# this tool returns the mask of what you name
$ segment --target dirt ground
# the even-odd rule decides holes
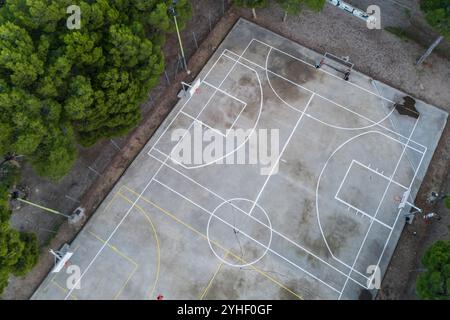
[[[421,45],[411,42],[400,41],[397,37],[383,30],[368,30],[359,20],[327,5],[323,12],[317,14],[305,10],[299,17],[289,17],[286,23],[281,22],[283,14],[280,9],[270,8],[257,11],[258,15],[257,23],[319,52],[327,51],[339,55],[349,55],[358,70],[442,108],[450,112],[450,93],[448,80],[450,76],[450,61],[433,53],[422,67],[414,67],[414,62],[424,49]],[[88,214],[98,206],[128,165],[174,105],[174,98],[179,89],[178,80],[190,81],[180,74],[171,87],[167,87],[162,76],[160,86],[154,90],[144,108],[148,111],[140,126],[127,138],[115,140],[119,148],[109,141],[103,142],[91,150],[82,150],[79,164],[80,172],[74,171],[67,180],[56,187],[63,197],[68,194],[88,208]],[[443,208],[433,208],[445,217],[439,222],[427,225],[418,219],[405,229],[383,283],[381,298],[385,299],[404,298],[414,298],[413,286],[417,271],[404,272],[420,268],[417,263],[424,248],[438,238],[444,236],[449,237],[446,228],[448,216]],[[450,144],[450,130],[448,124],[418,196],[418,203],[423,206],[427,193],[432,190],[444,189],[449,166]],[[215,26],[213,31],[201,45],[199,50],[189,60],[189,67],[194,73],[199,70],[238,18],[242,16],[252,20],[250,11],[233,9]],[[24,279],[12,279],[9,286],[3,296],[4,299],[27,299],[45,276],[52,264],[45,245],[43,254],[37,267]],[[206,0],[193,1],[195,17],[184,34],[184,39],[190,36],[191,30],[203,30],[206,35],[209,31],[209,12],[213,10],[205,4]],[[66,203],[72,209],[79,204],[52,196],[53,190],[47,182],[30,174],[32,188],[40,190],[38,198],[49,205]],[[112,160],[103,162],[101,166],[106,168],[100,176],[85,165],[93,163],[83,159],[97,159],[91,152],[101,154],[106,145],[116,150],[110,152]],[[58,233],[50,243],[50,248],[59,248],[62,243],[71,241],[78,231],[63,223]],[[58,226],[63,221],[51,221],[44,223],[47,234],[56,232]],[[28,226],[36,225],[35,220],[20,219],[15,226],[26,231]],[[76,188],[80,175],[81,171],[88,181],[81,187]],[[177,38],[171,37],[167,43],[170,48],[174,47]],[[77,190],[78,197],[66,192],[71,187]],[[207,1],[220,7],[221,1]],[[191,40],[190,53],[195,48]],[[417,7],[417,0],[412,3]],[[159,99],[155,95],[157,91]]]

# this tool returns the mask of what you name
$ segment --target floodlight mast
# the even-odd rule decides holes
[[[169,14],[170,14],[173,16],[176,29],[179,43],[182,57],[184,68],[186,72],[189,76],[190,73],[190,70],[188,70],[185,56],[181,38],[176,16],[177,16],[175,9],[175,6],[177,2],[177,0],[173,0],[172,5],[168,10]]]
[[[41,209],[48,212],[66,217],[66,218],[70,219],[70,216],[57,211],[40,205],[26,200],[22,199],[18,197],[15,197],[15,200],[17,200],[21,202]]]

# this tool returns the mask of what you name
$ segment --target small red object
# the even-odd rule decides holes
[[[160,294],[159,294],[156,299],[159,300],[163,300],[164,298],[164,296]]]

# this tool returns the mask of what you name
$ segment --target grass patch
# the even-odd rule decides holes
[[[406,30],[400,27],[395,27],[389,26],[383,29],[387,30],[386,31],[392,34],[393,34],[399,38],[403,41],[407,41],[412,40]]]

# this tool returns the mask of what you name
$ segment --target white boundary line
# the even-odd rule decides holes
[[[375,219],[381,207],[385,197],[394,177],[402,159],[407,147],[404,145],[403,150],[395,167],[392,175],[384,192],[381,200],[380,201],[376,211],[373,217]],[[355,258],[348,276],[350,276],[358,260],[359,256],[371,230],[374,220],[371,220],[369,227],[364,238]],[[412,131],[411,131],[409,139],[411,138],[414,133],[418,123],[419,124],[420,116],[416,121]],[[348,282],[348,277],[342,289],[338,299],[340,300]],[[385,244],[385,248],[390,238],[389,236]],[[392,227],[390,234],[392,234],[393,229]],[[409,140],[405,143],[408,144]],[[418,173],[416,172],[414,176]],[[397,215],[396,222],[398,218]],[[395,227],[395,222],[394,225]]]
[[[231,130],[232,130],[239,119],[241,115],[246,108],[247,107],[247,103],[230,94],[225,91],[218,88],[217,88],[208,82],[204,81],[205,84],[213,88],[239,102],[242,104],[243,104],[243,106],[240,111],[237,115],[235,119],[231,125],[228,129],[225,129],[225,134],[222,136],[227,137]],[[240,62],[233,59],[229,59],[231,60],[238,63]],[[256,72],[256,70],[252,69],[252,71]]]
[[[317,222],[323,239],[328,250],[332,258],[346,266],[350,269],[352,267],[334,255],[326,239],[322,226],[320,219],[319,200],[319,189],[322,177],[328,164],[338,151],[342,149],[346,145],[354,140],[366,135],[371,134],[378,134],[383,135],[382,133],[376,130],[373,130],[364,132],[352,137],[345,141],[340,145],[332,152],[322,168],[317,181],[316,188],[316,206],[315,204]],[[362,275],[357,269],[352,271]],[[350,279],[354,281],[351,276]]]
[[[256,198],[248,214],[251,215],[253,210],[260,198],[275,169],[279,164],[281,158],[295,132],[297,129],[311,102],[315,96],[314,92],[310,97],[303,112],[302,112],[295,125],[289,136],[282,149],[277,159],[265,181]],[[267,66],[268,61],[270,54],[271,50],[271,48],[267,54],[266,65]]]
[[[371,215],[367,213],[359,208],[349,203],[345,200],[340,197],[339,194],[346,180],[351,169],[355,163],[363,168],[368,170],[380,176],[389,182],[390,181],[395,184],[407,190],[409,189],[392,179],[392,177],[388,177],[382,174],[377,171],[362,164],[358,160],[353,159],[348,168],[346,172],[334,197],[336,200],[353,209],[372,220],[374,220],[378,223],[390,230],[394,227],[390,226]]]
[[[309,114],[307,116],[323,124],[337,129],[346,130],[360,130],[370,128],[374,126],[378,126],[404,139],[408,139],[408,137],[404,136],[398,132],[388,128],[380,123],[389,117],[395,110],[395,108],[383,118],[377,122],[346,107],[313,91],[277,73],[272,71],[267,68],[263,67],[256,63],[246,58],[242,57],[239,59],[248,62],[260,68],[268,73],[270,73],[302,89],[311,93],[315,93],[319,97],[345,110],[358,116],[371,123],[371,125],[360,127],[351,128],[345,127],[341,127],[329,124]],[[390,102],[395,103],[390,100],[368,90],[361,87],[360,88],[366,91],[370,92],[374,95]],[[425,146],[411,139],[410,142],[411,142],[425,149]],[[291,108],[298,112],[302,112],[302,111],[292,106],[281,99],[285,103]],[[418,150],[411,146],[408,147],[418,152],[422,153],[425,151]],[[234,58],[224,53],[223,55],[230,59],[234,60]],[[223,50],[229,52],[235,55],[238,55],[232,51],[228,49]],[[282,52],[284,51],[279,50],[268,45],[270,47],[278,51]],[[301,62],[304,62],[301,59],[293,57]],[[271,79],[267,76],[269,83]],[[352,83],[355,86],[359,88],[360,87]],[[324,71],[319,69],[322,72],[328,73]],[[274,93],[280,98],[276,92]],[[260,41],[256,39],[252,40]],[[329,74],[335,77],[335,75]],[[291,55],[285,53],[289,56]],[[340,79],[339,77],[336,78]],[[340,80],[344,81],[343,79]]]
[[[353,162],[362,167],[384,178],[384,179],[389,181],[391,178],[379,172],[356,160],[353,160]],[[392,183],[406,190],[408,190],[408,187],[405,186],[398,182],[394,180],[392,180]],[[413,169],[414,173],[416,169],[414,167]]]
[[[321,258],[307,249],[292,240],[276,230],[272,228],[272,232],[290,243],[303,251],[326,265],[342,275],[346,275],[345,273]],[[168,168],[182,176],[210,193],[219,199],[223,201],[228,201],[221,196],[198,182],[165,162],[164,166]],[[259,223],[264,227],[271,228],[263,222],[253,216],[249,216],[254,220]],[[230,205],[244,214],[248,215],[248,213],[231,203]],[[367,280],[370,278],[356,270],[353,270]],[[161,163],[164,162],[154,155],[150,154],[150,156]],[[353,281],[357,284],[365,288],[367,288],[355,280],[351,279]],[[350,266],[337,261],[342,265],[350,269]],[[160,151],[155,149],[163,155],[166,155]]]
[[[251,130],[251,132],[241,144],[233,150],[229,152],[225,155],[208,163],[203,164],[189,167],[170,157],[173,162],[179,165],[188,170],[201,168],[221,161],[237,151],[246,144],[250,137],[254,132],[259,122],[260,116],[261,116],[264,99],[262,84],[258,72],[242,63],[238,60],[231,59],[234,63],[233,67],[229,71],[224,79],[219,86],[220,87],[232,71],[237,64],[243,65],[244,66],[256,74],[260,89],[260,106],[257,118],[255,121],[254,127]],[[172,123],[174,119],[172,120],[161,135],[153,145],[147,154],[150,155],[150,152],[157,147],[155,147],[158,143],[160,138],[164,135]],[[251,41],[245,49],[242,54],[243,56],[251,43]],[[206,104],[197,116],[198,117],[206,106]],[[194,122],[193,121],[187,130],[191,128]],[[175,119],[182,110],[183,110],[184,106],[175,117]],[[212,95],[207,103],[208,104],[212,98]],[[223,52],[222,54],[219,58],[223,56]],[[182,137],[179,142],[183,139]],[[211,70],[209,70],[208,75]],[[174,150],[173,148],[171,154]],[[220,90],[219,88],[216,89]]]
[[[204,80],[201,82],[215,90],[220,92],[221,93],[237,101],[246,106],[247,106],[247,103],[240,99],[219,88],[211,84],[205,80]],[[237,61],[239,60],[229,59],[236,63],[240,63]],[[255,71],[254,68],[253,71]],[[224,54],[223,56],[225,56]]]
[[[138,202],[150,185],[154,178],[159,172],[163,167],[162,163],[160,166],[148,182],[142,191],[127,211],[123,218],[120,221],[106,240],[94,257],[90,262],[81,275],[77,280],[72,289],[69,290],[64,300],[68,299],[72,293],[74,289],[80,282],[84,276],[89,270],[93,264],[115,234],[119,228],[128,216],[136,204]],[[222,81],[221,84],[225,81],[228,76],[233,70],[237,63],[235,62],[233,66],[225,77]],[[184,107],[190,100],[193,96],[190,96],[179,111],[177,115],[181,112]],[[244,55],[249,46],[250,46],[251,42],[250,42],[241,54]],[[214,67],[222,55],[220,55],[216,62],[212,65]],[[178,143],[184,138],[182,137],[174,148],[178,145]],[[169,159],[166,156],[164,163]],[[163,136],[159,136],[157,142]],[[176,117],[174,117],[171,122],[172,123]],[[207,74],[212,70],[210,69]],[[191,125],[192,126],[194,122],[192,122]],[[186,135],[188,131],[184,134]]]
[[[233,228],[241,234],[245,235],[248,238],[261,246],[270,252],[282,259],[311,277],[316,280],[323,284],[337,293],[340,291],[330,285],[313,274],[302,268],[287,258],[283,256],[269,247],[263,244],[257,240],[253,238],[235,226],[231,224],[219,217],[213,214],[213,213],[192,201],[188,198],[158,180],[154,179],[154,180],[167,189],[171,191],[202,210],[211,215],[230,227]]]
[[[394,227],[390,232],[388,236],[387,240],[384,246],[379,258],[377,262],[377,268],[379,268],[380,263],[389,242],[391,237],[394,230]],[[420,168],[424,158],[425,158],[425,154],[423,154],[420,161],[415,174],[410,184],[409,190],[410,189],[411,189],[415,181],[415,179]],[[395,227],[396,224],[400,216],[403,209],[399,209],[398,213],[393,225]]]
[[[342,199],[338,196],[333,197],[338,201],[352,209],[356,210],[359,213],[367,217],[369,220],[374,221],[378,223],[384,227],[390,230],[392,229],[392,227],[383,222],[360,209]]]
[[[117,230],[126,218],[131,211],[135,205],[137,203],[148,188],[156,176],[164,166],[171,167],[166,164],[168,157],[167,157],[152,177],[135,201],[130,207],[125,215],[118,224],[103,245],[89,264],[75,285],[78,284],[81,279],[86,273],[95,261],[104,248],[109,242],[114,235]],[[339,293],[338,291],[326,283],[319,279],[314,276],[315,275],[310,274],[310,276],[321,282],[335,291]],[[205,78],[207,77],[222,56],[223,52],[215,62],[206,75]],[[172,120],[171,124],[177,116],[177,115],[181,113],[184,107],[190,100],[190,97],[184,104],[176,116]],[[253,40],[260,41],[256,39],[252,39],[240,56],[242,58],[248,48]],[[426,150],[426,147],[412,140],[411,141],[412,132],[411,135],[408,139],[407,145],[410,141],[416,144],[425,148]],[[222,84],[237,64],[235,63],[228,73],[225,78],[222,82]],[[150,151],[154,148],[152,147],[148,154],[160,162],[162,161],[150,154]],[[167,129],[158,137],[157,141],[154,145],[154,147],[159,140]],[[67,295],[65,299],[69,297],[73,290],[72,288]],[[281,256],[279,257],[284,259],[288,262],[296,266],[296,265]],[[365,90],[372,94],[376,95],[376,94],[361,87],[361,89]],[[348,274],[346,281],[346,284],[350,278]],[[424,157],[424,152],[422,152],[422,156],[421,163]],[[345,288],[345,284],[340,294],[340,296]],[[379,96],[387,101],[389,99]],[[382,255],[387,245],[386,242]],[[282,51],[277,49],[269,46],[275,50]],[[411,185],[413,184],[415,177],[414,177]],[[415,173],[416,177],[418,169]],[[405,146],[404,151],[407,150]],[[422,151],[416,150],[420,153]],[[306,271],[300,268],[302,270],[306,273]],[[395,134],[399,135],[396,131]],[[275,251],[274,254],[278,255]],[[352,269],[349,274],[351,275]],[[392,234],[392,229],[390,234]],[[353,278],[352,280],[356,282]],[[270,248],[268,249],[273,251]],[[284,53],[288,55],[290,54]],[[299,60],[301,59],[295,58]],[[333,76],[333,74],[329,74]],[[291,56],[294,58],[296,57]],[[302,62],[307,63],[303,61],[302,61]],[[397,218],[398,220],[398,215]],[[381,261],[381,256],[380,259]]]
[[[395,103],[395,102],[378,94],[371,91],[354,83],[350,81],[346,81],[343,79],[331,73],[326,71],[319,68],[318,71],[321,72],[325,73],[339,80],[344,82],[346,84],[351,85],[368,93],[391,103]],[[269,47],[274,50],[282,53],[309,66],[317,70],[315,66],[308,62],[300,58],[294,56],[284,51],[270,45],[262,41],[255,38],[253,38],[252,41],[255,41]]]

